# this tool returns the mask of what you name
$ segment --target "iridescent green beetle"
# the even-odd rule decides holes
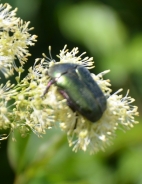
[[[67,99],[67,103],[70,108],[75,112],[76,111],[78,112],[87,119],[92,122],[95,122],[99,120],[103,114],[106,108],[106,98],[98,85],[94,80],[91,75],[88,69],[81,65],[72,63],[55,63],[53,66],[49,67],[48,74],[49,75],[51,79],[48,84],[44,93],[44,96],[48,91],[48,90],[52,84],[55,84],[58,88],[59,91],[64,98]]]

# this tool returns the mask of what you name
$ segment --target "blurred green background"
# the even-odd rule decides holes
[[[142,1],[138,0],[83,0],[11,0],[2,0],[1,3],[7,3],[11,4],[13,8],[18,7],[18,11],[17,15],[26,21],[31,21],[31,27],[36,27],[32,33],[38,35],[38,41],[34,47],[30,48],[32,55],[25,67],[27,68],[33,64],[35,58],[40,57],[43,52],[48,55],[48,46],[52,45],[52,55],[56,60],[56,56],[66,43],[69,49],[75,47],[79,47],[80,53],[87,51],[87,55],[94,57],[96,67],[92,72],[98,73],[108,69],[112,71],[104,77],[111,80],[113,92],[123,87],[123,96],[130,88],[130,95],[136,99],[135,105],[139,107],[140,115],[142,108],[142,87],[141,83],[142,73]],[[15,132],[16,142],[12,142],[10,138],[8,141],[2,141],[0,147],[0,183],[5,184],[55,184],[109,184],[142,184],[142,133],[141,116],[137,119],[141,123],[125,133],[122,131],[117,131],[117,135],[111,146],[107,148],[105,152],[100,152],[94,155],[90,155],[81,151],[74,153],[68,146],[66,135],[57,128],[51,130],[42,138],[38,138],[32,133],[25,138],[21,138],[19,134]]]

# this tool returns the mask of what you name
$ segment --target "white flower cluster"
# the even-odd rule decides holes
[[[13,69],[16,69],[17,71],[17,67],[15,63],[15,61],[17,58],[22,66],[27,60],[27,57],[31,55],[30,54],[28,50],[28,46],[32,46],[36,40],[36,38],[37,36],[29,34],[29,31],[33,29],[34,28],[28,28],[28,26],[30,22],[24,22],[19,18],[16,17],[16,13],[17,9],[10,11],[11,10],[11,6],[8,4],[0,4],[0,52],[0,69],[3,74],[7,77],[11,75],[13,75]]]
[[[31,29],[28,28],[29,22],[25,23],[20,19],[15,17],[16,10],[10,11],[11,7],[7,4],[4,5],[0,5],[0,25],[1,29],[0,36],[0,71],[7,77],[13,74],[13,69],[17,70],[18,76],[16,78],[17,84],[13,85],[8,81],[4,86],[3,83],[0,87],[0,129],[5,129],[10,128],[12,133],[16,129],[18,129],[23,137],[31,130],[39,136],[46,133],[46,129],[51,129],[58,122],[61,129],[67,133],[69,144],[69,146],[73,146],[73,150],[76,151],[80,149],[84,151],[89,150],[91,154],[103,149],[110,144],[110,140],[115,136],[115,130],[121,127],[125,129],[133,127],[136,122],[134,116],[138,116],[137,107],[130,104],[135,100],[127,95],[124,97],[118,94],[121,90],[111,95],[110,83],[109,80],[104,80],[102,76],[110,71],[105,71],[97,75],[91,74],[92,77],[99,86],[106,97],[107,101],[107,107],[101,118],[96,122],[91,122],[77,112],[73,112],[67,104],[67,101],[59,92],[56,85],[52,84],[45,95],[43,95],[47,85],[51,80],[47,73],[49,68],[57,63],[49,59],[44,54],[44,58],[40,59],[36,59],[34,66],[29,68],[27,76],[21,81],[21,73],[24,71],[23,66],[29,55],[28,46],[34,45],[37,37],[28,33]],[[83,60],[82,57],[85,53],[78,56],[78,48],[73,48],[71,52],[68,51],[65,46],[58,56],[59,60],[59,63],[75,63],[83,66],[89,69],[94,67],[93,64],[93,58],[85,57]],[[15,63],[16,57],[22,65],[18,68]],[[1,140],[7,138],[1,136]]]
[[[105,71],[97,75],[92,74],[93,79],[95,80],[103,92],[107,99],[107,107],[101,118],[97,122],[93,123],[84,118],[82,115],[78,114],[76,118],[76,113],[70,112],[65,106],[64,111],[65,111],[64,118],[62,117],[60,125],[61,129],[67,132],[69,143],[70,146],[74,146],[73,149],[75,151],[81,149],[85,151],[88,150],[92,153],[94,153],[100,150],[104,150],[105,147],[110,144],[112,139],[115,135],[115,131],[120,128],[127,129],[132,127],[138,122],[134,120],[134,116],[138,116],[137,107],[130,104],[135,100],[127,95],[124,97],[118,94],[123,90],[121,89],[115,93],[111,95],[110,92],[111,92],[109,80],[104,80],[102,76],[110,71]],[[78,48],[74,48],[71,52],[65,51],[66,45],[60,53],[59,58],[61,63],[66,62],[74,62],[78,64],[82,64],[84,66],[88,67],[92,66],[92,58],[81,59],[82,55],[78,57],[76,55],[78,52]],[[75,124],[77,120],[77,126]],[[63,117],[63,112],[62,115]]]

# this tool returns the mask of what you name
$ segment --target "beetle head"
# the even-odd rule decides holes
[[[52,78],[57,78],[66,73],[70,71],[70,70],[74,70],[77,66],[77,64],[69,63],[57,63],[55,64],[50,67],[49,66],[48,75]]]

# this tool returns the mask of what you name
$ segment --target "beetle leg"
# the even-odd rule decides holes
[[[46,88],[42,96],[43,97],[48,91],[48,90],[52,84],[53,84],[57,81],[54,79],[53,79],[48,82],[50,83],[48,83]]]
[[[67,104],[71,109],[73,112],[76,112],[76,118],[74,126],[74,129],[76,129],[78,121],[78,116],[75,108],[73,103],[70,99],[66,92],[63,90],[59,89],[59,91],[63,97],[67,100]]]
[[[77,127],[78,119],[78,115],[76,113],[76,119],[74,127],[75,130]]]
[[[74,113],[76,111],[76,107],[75,109],[74,104],[71,100],[67,94],[64,90],[59,89],[59,91],[63,97],[67,100],[67,104],[72,110]]]

